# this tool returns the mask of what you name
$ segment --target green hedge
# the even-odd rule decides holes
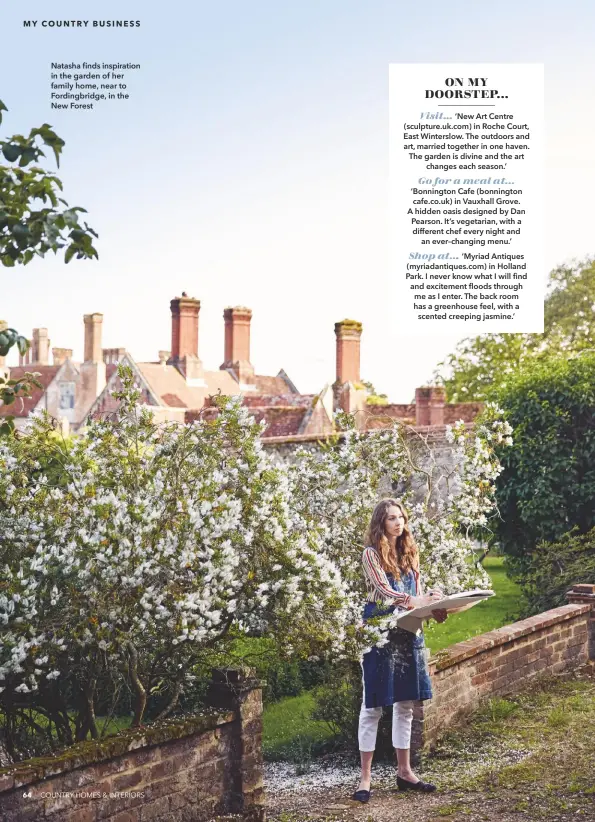
[[[529,573],[535,547],[540,543],[556,541],[574,527],[582,535],[595,526],[595,353],[585,353],[567,361],[558,359],[539,365],[512,378],[499,392],[498,400],[514,430],[512,448],[503,448],[500,456],[504,469],[497,482],[497,499],[502,519],[498,522],[497,535],[502,551],[507,555],[511,569],[517,573]]]
[[[595,583],[595,527],[586,534],[581,534],[575,529],[556,541],[540,543],[531,555],[527,568],[521,576],[520,581],[527,604],[526,615],[532,615],[558,606],[567,604],[566,593],[576,583]]]

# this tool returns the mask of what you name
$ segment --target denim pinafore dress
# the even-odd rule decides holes
[[[374,647],[364,655],[362,660],[365,708],[389,706],[399,701],[432,699],[432,691],[426,656],[423,632],[418,635],[397,627],[390,632],[389,642],[381,647]],[[416,596],[416,577],[411,570],[396,581],[391,573],[387,573],[387,579],[394,590]],[[365,605],[363,616],[364,620],[391,613],[393,608],[370,602]]]

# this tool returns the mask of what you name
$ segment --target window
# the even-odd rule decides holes
[[[59,406],[61,410],[74,409],[75,399],[75,382],[60,382],[59,387],[60,399]]]

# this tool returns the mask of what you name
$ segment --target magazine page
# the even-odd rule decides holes
[[[592,233],[593,9],[582,3],[424,4],[336,2],[105,3],[36,0],[2,7],[0,63],[0,607],[0,819],[38,820],[322,822],[367,819],[590,819],[593,812],[593,668],[595,640],[595,262]]]

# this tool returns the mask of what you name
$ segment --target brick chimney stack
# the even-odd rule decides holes
[[[198,357],[198,325],[200,306],[200,301],[187,296],[186,292],[182,292],[182,296],[172,299],[170,303],[172,326],[172,335],[171,358],[175,363],[188,355]]]
[[[336,382],[340,385],[347,383],[360,383],[360,341],[362,330],[362,324],[354,320],[346,319],[335,324],[336,346]]]
[[[26,354],[19,354],[19,366],[25,366],[31,364],[31,360],[32,346],[30,345],[25,353]]]
[[[31,360],[32,364],[43,365],[49,365],[50,342],[47,328],[35,328],[33,330],[31,352]]]
[[[103,362],[102,345],[102,334],[103,314],[99,313],[84,315],[85,334],[84,339],[84,362],[91,362],[98,363]]]
[[[80,367],[80,382],[77,388],[75,403],[75,424],[82,422],[91,406],[106,385],[106,366],[103,359],[102,336],[103,314],[96,312],[91,314],[84,315],[84,361]]]
[[[172,299],[170,303],[172,328],[172,339],[171,354],[168,363],[176,366],[181,373],[185,376],[187,383],[196,386],[204,386],[204,374],[198,354],[199,324],[200,300],[188,296],[186,292],[182,292],[182,296]]]
[[[444,408],[446,400],[445,389],[440,386],[426,386],[415,389],[415,398],[416,426],[425,426],[444,425]]]
[[[72,359],[73,353],[72,349],[53,347],[55,348],[52,348],[53,362],[54,365],[61,365],[68,359]]]
[[[250,332],[252,313],[251,309],[241,306],[224,308],[225,335],[224,340],[224,362],[219,368],[233,372],[238,382],[244,385],[254,385],[254,368],[250,361]]]
[[[333,386],[334,402],[335,409],[340,409],[349,414],[355,414],[355,421],[358,428],[365,428],[367,393],[360,380],[360,341],[362,330],[362,324],[354,320],[346,319],[335,324],[336,348],[336,380]]]

